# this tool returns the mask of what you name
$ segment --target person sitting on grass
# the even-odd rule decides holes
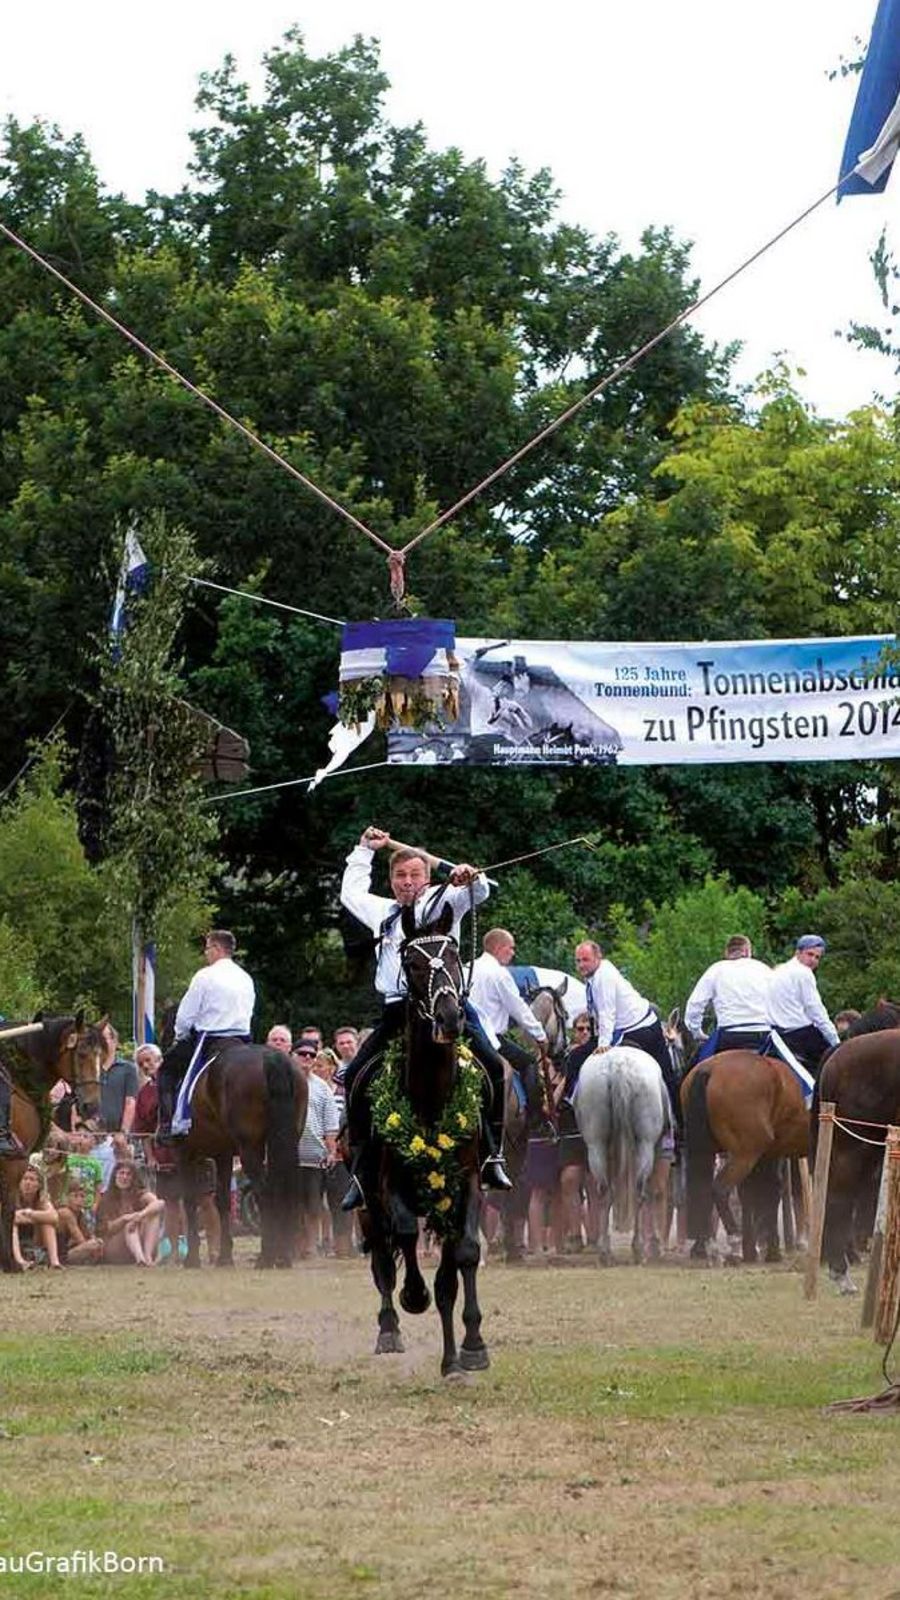
[[[95,1237],[93,1219],[86,1205],[86,1194],[83,1184],[76,1179],[70,1179],[65,1204],[59,1206],[57,1230],[60,1255],[66,1266],[97,1264],[103,1258],[104,1250],[103,1241]]]
[[[19,1183],[12,1232],[12,1252],[14,1262],[23,1270],[37,1264],[49,1264],[50,1268],[61,1269],[59,1256],[56,1227],[58,1215],[47,1194],[42,1173],[34,1164],[29,1163]]]
[[[104,1261],[114,1264],[135,1264],[148,1267],[155,1265],[157,1248],[161,1231],[164,1202],[153,1194],[151,1190],[139,1184],[137,1168],[131,1159],[120,1159],[115,1164],[108,1189],[101,1196],[97,1213],[97,1232],[104,1245]]]

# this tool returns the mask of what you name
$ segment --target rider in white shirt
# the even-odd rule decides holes
[[[758,1050],[764,1045],[769,1033],[769,987],[772,974],[769,966],[753,957],[751,940],[738,933],[727,940],[723,959],[708,967],[693,989],[685,1008],[684,1021],[687,1032],[705,1042],[697,1060],[726,1051],[743,1049]],[[709,1006],[715,1014],[715,1029],[707,1041],[704,1031],[704,1019]]]
[[[489,1041],[518,1074],[524,1087],[531,1117],[539,1122],[545,1114],[541,1086],[534,1058],[507,1034],[512,1022],[535,1041],[543,1055],[548,1042],[544,1027],[521,995],[509,970],[516,948],[514,936],[504,928],[488,930],[483,939],[483,952],[473,964],[469,998],[479,1017]]]
[[[592,1040],[569,1051],[564,1099],[571,1100],[580,1067],[588,1056],[616,1045],[629,1045],[644,1051],[657,1061],[667,1088],[676,1122],[680,1127],[681,1119],[678,1081],[660,1021],[653,1007],[603,954],[602,948],[594,941],[584,941],[575,948],[576,968],[587,986],[588,1012],[592,1027]]]
[[[385,1046],[402,1031],[406,1020],[406,991],[400,953],[404,938],[401,915],[405,906],[412,906],[417,927],[426,924],[448,905],[453,913],[452,936],[459,942],[461,922],[473,901],[476,906],[488,898],[490,890],[484,875],[465,863],[449,868],[449,882],[435,888],[430,881],[432,858],[425,852],[405,847],[394,848],[388,869],[393,898],[372,894],[370,886],[375,852],[394,843],[386,831],[370,826],[347,858],[341,888],[341,903],[375,934],[378,942],[375,987],[384,1004],[380,1019],[343,1073],[353,1182],[341,1205],[348,1212],[364,1202],[360,1170],[370,1132],[368,1086],[379,1069]],[[469,1037],[473,1052],[485,1068],[489,1083],[483,1098],[483,1131],[489,1154],[481,1166],[484,1185],[505,1190],[512,1188],[502,1157],[503,1105],[503,1064],[472,1011]]]
[[[825,940],[816,934],[806,934],[797,939],[794,957],[774,969],[769,986],[769,1021],[796,1057],[815,1074],[825,1051],[836,1046],[840,1041],[838,1033],[820,998],[814,974],[826,949]]]
[[[174,1044],[164,1057],[158,1073],[159,1123],[157,1142],[165,1144],[173,1139],[171,1123],[179,1088],[199,1043],[208,1060],[206,1042],[229,1038],[249,1042],[252,1015],[255,1003],[255,987],[249,974],[233,961],[236,939],[228,930],[212,930],[206,936],[204,951],[207,964],[194,975],[176,1013]]]

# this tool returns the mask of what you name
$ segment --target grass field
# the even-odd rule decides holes
[[[522,1596],[900,1597],[900,1419],[823,1415],[825,1402],[881,1387],[878,1352],[858,1331],[859,1301],[839,1300],[823,1282],[818,1305],[805,1304],[799,1277],[787,1270],[488,1265],[480,1278],[492,1369],[459,1385],[441,1383],[437,1316],[404,1320],[406,1355],[374,1358],[376,1298],[363,1262],[305,1264],[289,1274],[255,1273],[244,1256],[234,1272],[90,1270],[0,1280],[0,1559],[37,1550],[56,1557],[77,1550],[161,1558],[161,1575],[0,1574],[0,1598],[60,1595],[323,1600],[327,1597]]]

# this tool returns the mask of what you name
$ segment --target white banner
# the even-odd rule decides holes
[[[455,645],[461,671],[460,720],[418,732],[399,730],[389,735],[389,757],[392,762],[426,764],[466,761],[484,764],[663,764],[874,759],[900,756],[900,662],[894,659],[893,635],[836,639],[678,644],[631,644],[458,638]]]

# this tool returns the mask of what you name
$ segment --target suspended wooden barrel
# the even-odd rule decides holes
[[[398,726],[418,730],[458,719],[459,710],[459,663],[455,654],[455,623],[445,619],[407,618],[346,624],[343,631],[338,705],[340,721],[358,729],[374,714],[376,725],[385,730]]]

